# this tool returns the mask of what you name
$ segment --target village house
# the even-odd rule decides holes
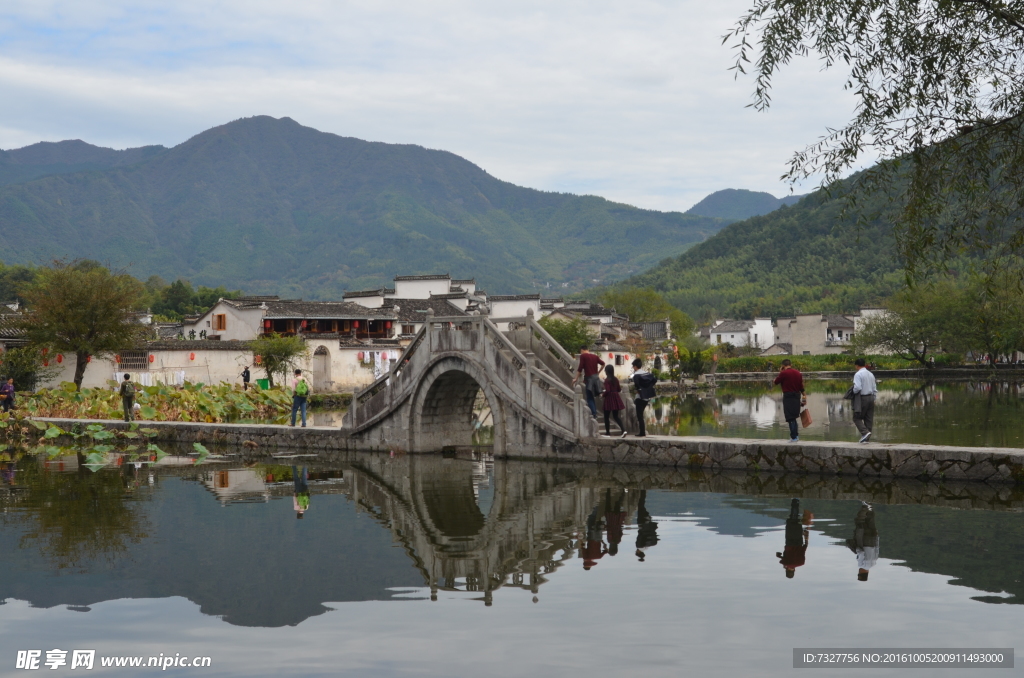
[[[775,327],[775,343],[764,351],[763,355],[814,355],[843,353],[850,350],[856,332],[857,314],[822,314],[802,314],[791,317],[778,318]]]
[[[714,345],[729,344],[735,347],[749,347],[763,350],[768,348],[774,343],[775,329],[770,318],[759,317],[752,320],[740,320],[718,319],[709,327],[700,328],[696,334]]]

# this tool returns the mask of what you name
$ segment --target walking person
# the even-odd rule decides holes
[[[2,407],[2,411],[6,413],[13,409],[14,409],[15,391],[14,382],[13,378],[3,378],[0,387],[0,407]]]
[[[300,369],[295,369],[293,383],[293,401],[290,422],[290,426],[294,427],[296,422],[296,416],[297,412],[301,411],[301,426],[306,428],[307,422],[307,400],[311,390],[310,385]]]
[[[251,378],[251,374],[250,372],[249,365],[245,365],[243,370],[240,375],[242,379],[243,383],[243,390],[246,391],[248,390]]]
[[[606,364],[605,369],[606,378],[604,382],[603,405],[605,432],[605,437],[611,437],[610,424],[610,418],[613,418],[621,430],[621,437],[626,437],[627,430],[619,413],[625,410],[625,404],[621,397],[621,385],[619,381],[614,375],[614,367]]]
[[[593,417],[597,419],[596,396],[602,389],[601,381],[599,375],[600,368],[605,365],[604,361],[584,347],[581,351],[576,376],[571,383],[574,388],[581,374],[584,376],[584,386],[587,402]]]
[[[119,393],[121,398],[124,412],[124,422],[130,422],[134,420],[134,401],[136,390],[134,384],[130,381],[131,374],[125,373],[119,389]]]
[[[859,443],[867,443],[873,432],[874,404],[877,391],[877,383],[873,374],[866,366],[865,358],[857,358],[854,363],[858,368],[853,380],[853,419],[858,431],[861,435]]]
[[[638,394],[634,400],[638,420],[639,432],[637,437],[646,437],[646,431],[644,417],[644,411],[649,403],[656,395],[655,386],[658,380],[655,376],[643,369],[643,362],[639,357],[632,361],[633,372],[632,379]]]
[[[802,374],[793,367],[790,359],[784,359],[781,363],[781,369],[773,383],[777,385],[781,385],[783,393],[783,410],[785,419],[788,425],[791,438],[790,443],[799,441],[797,420],[800,416],[801,407],[807,404]]]

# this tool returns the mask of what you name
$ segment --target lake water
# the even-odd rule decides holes
[[[157,669],[102,668],[103,657],[209,656],[209,668],[167,668],[167,675],[238,676],[578,676],[791,676],[793,647],[1014,647],[1024,624],[1024,493],[1019,488],[743,475],[705,476],[663,471],[363,454],[326,466],[301,456],[246,466],[238,463],[192,465],[174,456],[155,466],[126,464],[96,472],[28,458],[4,466],[0,510],[0,675],[16,675],[17,650],[96,650],[96,674],[152,675]],[[956,668],[922,675],[974,676],[991,672]],[[880,669],[871,676],[906,675],[905,671]],[[833,675],[813,668],[799,675]],[[1022,675],[1019,667],[995,675]]]
[[[881,380],[876,400],[873,442],[1013,447],[1024,447],[1024,386],[1011,382],[944,382],[930,383],[896,380]],[[752,438],[789,439],[788,428],[783,416],[781,391],[765,383],[723,382],[712,395],[658,398],[647,411],[649,431],[661,434],[682,435],[709,435]],[[808,381],[808,406],[814,422],[810,428],[800,430],[800,439],[856,441],[859,437],[853,423],[851,402],[842,399],[850,384],[844,381]]]

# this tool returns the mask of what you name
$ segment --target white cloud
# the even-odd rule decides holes
[[[0,83],[6,103],[0,113],[0,147],[11,148],[35,141],[75,138],[115,147],[160,143],[170,146],[214,125],[257,113],[288,117],[321,130],[373,140],[419,144],[460,154],[502,179],[537,188],[595,194],[649,208],[685,209],[708,193],[727,186],[785,193],[778,179],[790,154],[848,117],[853,101],[840,91],[840,74],[821,74],[813,61],[794,64],[778,83],[775,109],[763,115],[746,108],[752,84],[727,72],[733,54],[720,38],[750,0],[615,3],[599,1],[478,3],[454,0],[431,2],[284,2],[273,0],[174,3],[114,0],[9,0],[0,11]]]

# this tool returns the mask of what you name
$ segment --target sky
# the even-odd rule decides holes
[[[38,141],[76,139],[116,149],[157,143],[172,147],[213,126],[251,115],[285,116],[322,131],[374,141],[408,143],[455,152],[502,179],[537,189],[597,195],[649,209],[685,210],[713,191],[731,187],[766,191],[778,196],[809,191],[814,182],[792,187],[780,180],[790,155],[849,119],[855,102],[842,88],[844,73],[823,70],[813,57],[793,63],[776,81],[772,110],[762,114],[750,108],[753,79],[730,72],[735,51],[721,39],[752,0],[634,0],[628,3],[593,0],[474,2],[459,0],[353,2],[338,0],[5,0],[0,6],[0,149],[18,148]]]

